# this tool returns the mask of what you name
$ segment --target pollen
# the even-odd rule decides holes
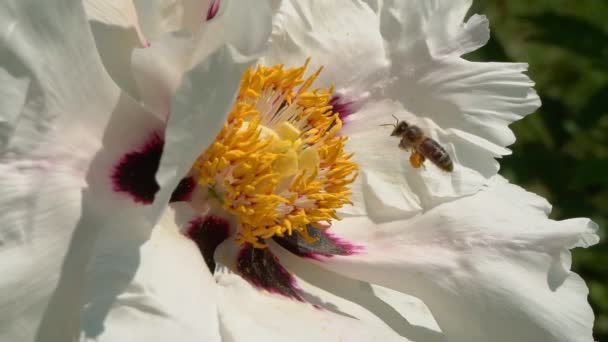
[[[323,230],[330,226],[332,220],[339,220],[336,210],[350,203],[350,185],[357,177],[358,167],[352,160],[352,154],[345,153],[345,144],[347,137],[339,135],[342,124],[338,114],[332,111],[331,98],[334,88],[320,89],[311,87],[322,69],[305,78],[309,59],[302,67],[285,69],[283,65],[268,67],[260,65],[244,73],[236,100],[225,124],[213,142],[194,164],[193,169],[198,185],[220,204],[222,209],[235,220],[238,226],[237,243],[251,243],[255,247],[262,248],[266,246],[264,240],[277,236],[298,234],[304,239],[311,242],[316,240],[308,234],[307,226]]]

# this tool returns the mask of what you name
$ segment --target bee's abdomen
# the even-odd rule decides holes
[[[453,169],[453,163],[449,155],[445,149],[438,143],[434,140],[427,137],[418,145],[417,150],[424,156],[440,168],[445,171],[451,172]]]

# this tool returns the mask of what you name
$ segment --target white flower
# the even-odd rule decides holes
[[[85,2],[100,59],[78,3],[17,1],[0,4],[1,153],[0,262],[0,340],[15,341],[168,341],[349,340],[474,341],[591,341],[592,315],[584,282],[570,271],[570,249],[596,244],[595,224],[586,219],[548,220],[549,204],[496,176],[498,158],[515,139],[506,125],[533,111],[539,103],[521,64],[467,62],[459,56],[485,44],[489,34],[485,17],[474,16],[463,24],[470,1],[272,1],[269,9],[265,2],[219,1]],[[414,169],[390,132],[391,114],[418,126],[447,149],[455,168],[448,174],[427,161],[425,169]],[[269,36],[271,12],[274,25],[269,47],[257,67],[243,73]],[[310,57],[307,68],[298,68]]]

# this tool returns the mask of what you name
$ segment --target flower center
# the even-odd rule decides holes
[[[265,247],[264,240],[272,237],[298,234],[307,241],[316,241],[308,233],[307,226],[322,229],[328,228],[332,219],[338,219],[335,210],[350,202],[350,185],[356,178],[358,167],[351,159],[352,155],[344,152],[346,137],[337,135],[343,124],[329,103],[334,89],[309,89],[322,69],[303,79],[309,61],[299,68],[284,69],[281,64],[270,67],[259,66],[244,73],[236,103],[231,112],[226,123],[212,144],[197,160],[193,168],[200,186],[219,202],[224,210],[235,218],[238,225],[237,243],[249,242],[255,247]]]

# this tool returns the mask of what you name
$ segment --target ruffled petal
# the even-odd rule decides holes
[[[413,1],[386,1],[372,4],[380,18],[380,28],[388,56],[391,62],[390,73],[394,79],[382,86],[383,91],[373,95],[368,106],[349,116],[344,131],[353,141],[366,139],[365,130],[375,131],[393,142],[392,152],[403,155],[404,162],[372,171],[381,174],[376,178],[383,179],[404,175],[403,179],[420,199],[419,203],[425,210],[443,202],[474,193],[498,171],[499,166],[495,158],[511,153],[504,147],[513,143],[515,138],[508,125],[535,110],[541,104],[532,87],[534,83],[524,74],[528,65],[513,63],[482,63],[466,61],[459,56],[485,45],[489,37],[488,23],[485,17],[476,15],[463,22],[471,3],[469,0],[447,1]],[[378,131],[378,124],[393,124],[392,114],[422,128],[426,135],[436,140],[448,151],[455,164],[453,173],[443,173],[427,161],[428,169],[415,171],[407,162],[407,155],[397,149],[398,139],[388,137],[390,130]],[[373,159],[377,157],[353,148],[360,160]],[[388,172],[394,175],[381,175]],[[386,187],[392,183],[384,182]]]
[[[439,57],[452,55],[459,56],[477,49],[485,44],[489,38],[488,20],[483,16],[472,15],[466,23],[464,20],[472,4],[472,0],[438,0],[430,1],[408,0],[404,1],[392,0],[379,2],[375,0],[363,0],[381,16],[381,30],[386,41],[390,44],[389,50],[393,53],[409,54],[423,60],[427,60],[429,52],[433,57]]]
[[[81,190],[84,182],[68,175],[57,172],[42,171],[39,163],[23,163],[19,165],[0,165],[0,182],[3,189],[0,199],[0,259],[0,271],[4,275],[0,281],[0,289],[3,294],[0,298],[0,340],[11,341],[33,341],[36,335],[52,293],[58,281],[62,260],[66,253],[71,236],[78,225],[81,211]],[[79,241],[84,246],[90,246],[94,240],[94,235],[83,236]],[[78,288],[78,284],[73,284],[73,288]],[[74,328],[69,334],[75,334]]]
[[[363,246],[364,252],[346,257],[334,256],[318,263],[322,266],[354,278],[379,284],[421,298],[429,308],[448,341],[592,341],[593,313],[586,299],[588,291],[582,279],[569,271],[571,260],[569,248],[586,247],[598,242],[597,226],[586,218],[557,221],[546,219],[550,208],[545,200],[508,183],[501,178],[494,178],[489,186],[475,195],[441,205],[413,219],[377,225],[367,218],[349,218],[335,224],[331,229],[332,233],[344,240]]]
[[[134,262],[133,254],[139,253],[128,246],[117,241],[110,243],[97,242],[97,257],[89,267],[89,286],[82,314],[82,341],[166,341],[175,339],[183,341],[220,341],[216,299],[216,286],[195,244],[180,232],[173,209],[169,209],[155,228],[149,240],[140,247],[139,263]],[[124,225],[121,229],[134,229]]]
[[[387,78],[389,63],[385,55],[383,43],[379,30],[379,18],[368,6],[359,1],[338,0],[334,1],[309,1],[283,0],[273,20],[273,31],[269,50],[259,62],[265,65],[282,64],[293,67],[301,65],[307,57],[311,57],[309,70],[313,71],[322,65],[324,69],[317,79],[317,83],[321,86],[335,85],[336,91],[344,101],[359,102],[368,96],[374,85]]]

